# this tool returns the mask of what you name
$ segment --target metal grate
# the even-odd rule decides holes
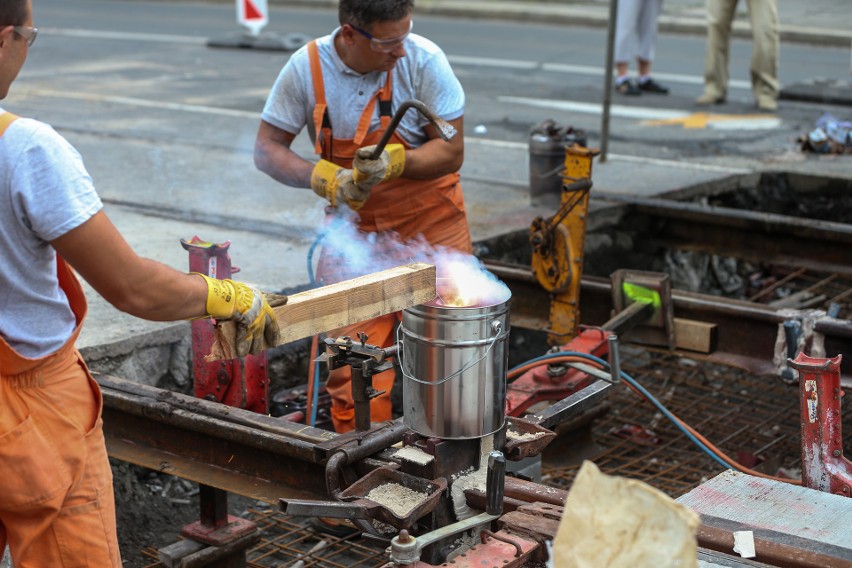
[[[773,266],[762,272],[753,274],[749,280],[748,301],[767,304],[778,307],[801,309],[814,308],[822,309],[827,311],[836,310],[831,316],[843,319],[852,318],[852,278],[839,274],[833,274],[810,271],[803,268],[789,268],[781,266]]]
[[[800,478],[800,451],[799,389],[772,377],[757,376],[738,369],[693,360],[662,352],[624,348],[624,370],[644,387],[670,411],[686,422],[729,456],[747,467],[773,475]],[[592,426],[592,439],[602,450],[590,458],[606,473],[642,480],[673,497],[682,495],[723,470],[722,466],[705,454],[653,406],[624,386],[610,396],[610,411]],[[569,488],[580,466],[549,467],[546,460],[543,466],[543,482],[564,489]],[[844,447],[852,446],[852,413],[844,412]]]
[[[668,409],[737,461],[759,471],[796,477],[800,475],[799,390],[773,377],[756,376],[731,367],[701,362],[664,352],[622,346],[623,368]],[[642,397],[623,386],[610,395],[610,412],[594,421],[592,437],[601,450],[591,458],[605,473],[644,481],[674,497],[682,495],[723,470],[721,466],[705,454]],[[305,568],[380,567],[387,563],[386,551],[363,545],[359,539],[330,537],[312,530],[307,520],[284,516],[273,510],[249,509],[249,517],[263,529],[264,537],[248,553],[248,567],[255,568],[290,566],[303,559]],[[543,483],[568,490],[580,466],[555,467],[546,460],[543,464]],[[844,447],[852,446],[852,412],[844,412]],[[308,553],[320,540],[327,541],[325,548]],[[161,568],[161,564],[155,562],[145,568]],[[156,561],[155,550],[145,554]]]
[[[308,567],[325,568],[371,568],[383,566],[388,562],[387,552],[383,549],[364,545],[362,539],[353,536],[342,538],[317,532],[309,526],[309,520],[285,516],[271,509],[263,510],[253,508],[248,510],[247,518],[256,523],[263,533],[260,541],[248,550],[246,567],[251,568]],[[144,568],[161,568],[165,566],[157,560],[157,550],[148,548],[141,554],[154,561]]]

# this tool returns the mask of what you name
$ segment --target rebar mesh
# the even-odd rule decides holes
[[[846,319],[852,316],[852,278],[840,274],[817,272],[803,268],[792,268],[780,266],[773,266],[765,272],[753,275],[750,280],[747,292],[749,301],[768,304],[776,307],[802,309],[814,308],[825,310],[837,318]]]
[[[256,523],[262,534],[261,539],[246,552],[247,568],[272,568],[301,566],[305,568],[372,568],[382,566],[388,562],[387,552],[382,548],[365,544],[358,536],[338,537],[315,531],[307,519],[285,516],[272,509],[249,508],[247,518]],[[152,560],[145,568],[162,568],[163,564],[157,560],[157,551],[153,549],[143,550],[143,555]]]
[[[735,368],[698,361],[661,351],[622,346],[622,367],[668,409],[737,461],[756,470],[799,478],[800,452],[799,387],[786,384],[776,377],[757,376]],[[591,458],[605,473],[644,481],[674,497],[680,496],[724,469],[704,453],[654,407],[627,387],[621,386],[610,393],[608,412],[592,424],[592,439],[602,450]],[[387,553],[381,549],[363,545],[358,538],[340,539],[315,532],[306,520],[285,516],[273,510],[249,509],[249,516],[263,531],[263,539],[248,551],[248,567],[253,568],[284,567],[302,560],[305,568],[378,567],[387,563]],[[555,467],[545,459],[542,467],[544,484],[568,490],[580,466]],[[844,412],[844,447],[852,446],[852,412]],[[321,539],[327,543],[324,548],[309,552]],[[159,568],[163,565],[155,562],[145,568]],[[155,550],[146,554],[156,561]]]
[[[800,478],[799,386],[786,384],[776,377],[760,376],[726,366],[701,362],[659,351],[624,348],[623,370],[635,379],[671,412],[687,423],[735,461],[760,472],[781,476]],[[625,387],[619,387],[609,397],[610,410],[592,425],[592,439],[603,450],[590,458],[606,473],[642,480],[676,498],[723,470],[722,466],[703,452],[660,412],[642,397]],[[546,460],[543,465],[543,483],[568,490],[580,465],[552,468]],[[852,413],[844,412],[844,448],[852,444]]]

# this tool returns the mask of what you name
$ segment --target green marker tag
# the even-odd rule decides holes
[[[656,309],[661,307],[661,298],[659,292],[648,288],[627,282],[624,282],[622,286],[623,291],[627,298],[635,302],[639,302],[652,305]]]

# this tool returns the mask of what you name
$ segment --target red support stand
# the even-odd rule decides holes
[[[268,377],[268,362],[266,352],[241,358],[209,362],[204,359],[210,352],[216,336],[215,324],[210,318],[192,321],[193,370],[194,374],[194,393],[196,397],[263,414],[269,414]],[[181,239],[181,244],[189,253],[189,271],[204,274],[212,278],[229,279],[240,270],[232,266],[228,250],[230,243],[216,244],[203,241],[196,236],[189,241]]]
[[[269,413],[267,352],[234,359],[209,362],[204,358],[210,353],[216,334],[215,322],[209,318],[192,321],[192,336],[194,393],[196,397],[263,414]],[[224,490],[199,483],[200,520],[182,527],[181,535],[201,546],[215,547],[216,551],[203,557],[211,559],[200,565],[222,568],[245,566],[247,547],[256,541],[260,531],[254,522],[228,515],[228,493]],[[217,279],[230,279],[239,269],[232,266],[228,250],[230,243],[216,244],[204,241],[195,236],[189,241],[181,239],[181,244],[189,253],[189,267],[191,272],[198,272]],[[193,554],[207,554],[190,549]]]
[[[852,462],[843,456],[841,422],[841,401],[843,393],[840,387],[840,355],[830,359],[810,357],[801,352],[795,359],[788,359],[788,365],[799,372],[800,378],[802,439],[802,480],[804,486],[848,497],[852,496]]]

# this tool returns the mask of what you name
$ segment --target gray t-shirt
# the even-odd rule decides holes
[[[463,116],[465,100],[463,88],[454,74],[444,53],[436,44],[421,36],[411,34],[405,41],[406,56],[399,60],[393,70],[392,109],[396,110],[404,100],[418,99],[444,120],[453,120]],[[323,69],[324,87],[333,134],[336,138],[349,139],[354,137],[360,117],[369,102],[384,85],[388,73],[382,71],[360,74],[343,63],[333,45],[333,37],[340,32],[339,27],[331,34],[318,39],[317,44]],[[272,87],[261,116],[263,120],[294,135],[307,125],[311,140],[316,141],[312,117],[315,100],[307,46],[294,53],[283,68]],[[396,131],[411,147],[418,147],[426,141],[423,127],[429,122],[412,108],[403,117]],[[379,108],[377,104],[369,131],[380,129]]]
[[[0,138],[0,336],[23,356],[37,358],[52,353],[67,341],[76,324],[64,292],[59,288],[56,271],[56,254],[50,242],[82,224],[103,208],[102,204],[79,154],[67,141],[48,125],[32,119],[17,118]]]

